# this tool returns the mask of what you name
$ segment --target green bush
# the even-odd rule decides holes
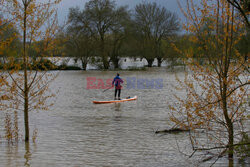
[[[47,59],[42,59],[39,61],[34,61],[32,67],[32,69],[43,70],[54,70],[58,68],[58,67],[49,60]]]
[[[244,166],[245,163],[250,156],[250,139],[247,133],[245,131],[243,134],[242,140],[238,143],[239,145],[235,147],[235,150],[237,154],[239,157],[239,163]]]

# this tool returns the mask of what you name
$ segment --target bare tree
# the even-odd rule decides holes
[[[108,37],[109,45],[108,44],[108,49],[110,60],[113,64],[115,69],[116,68],[119,68],[119,64],[120,58],[122,55],[125,55],[125,53],[123,49],[124,43],[127,35],[126,33],[126,29],[127,25],[130,20],[130,16],[127,10],[127,7],[120,7],[114,12],[115,14],[115,19],[117,19],[113,21],[116,23],[112,26],[111,31],[112,34]]]
[[[79,8],[71,8],[70,11],[69,15],[69,19],[68,21],[70,25],[69,26],[66,33],[66,40],[67,38],[66,45],[66,51],[68,54],[81,60],[82,64],[82,70],[86,70],[90,57],[94,55],[94,39],[93,34],[89,31],[88,30],[89,22],[84,11],[82,13]]]
[[[151,48],[152,49],[151,54],[144,55],[144,58],[146,58],[148,62],[148,66],[151,67],[153,62],[154,58],[157,58],[158,62],[158,66],[161,66],[161,64],[163,60],[163,51],[161,50],[162,46],[162,39],[166,39],[170,36],[175,34],[179,29],[178,20],[177,16],[169,11],[164,7],[160,7],[155,3],[143,3],[136,6],[135,9],[134,26],[135,24],[136,31],[141,37],[143,47],[141,48],[148,48],[150,46],[147,45],[152,45]]]
[[[86,17],[87,17],[89,21],[89,25],[88,27],[89,31],[93,34],[95,34],[95,38],[99,45],[98,51],[103,63],[103,68],[108,70],[109,66],[109,60],[107,52],[105,47],[107,34],[110,33],[111,29],[114,24],[114,20],[115,14],[114,16],[115,3],[114,1],[106,0],[90,0],[85,6]]]
[[[111,60],[117,68],[117,60],[119,61],[118,57],[119,51],[121,47],[122,42],[125,36],[124,33],[124,22],[128,17],[127,7],[122,7],[116,8],[115,2],[110,0],[90,0],[85,6],[84,10],[82,11],[78,8],[71,9],[69,16],[69,20],[72,28],[73,27],[86,37],[95,43],[93,48],[95,56],[101,57],[102,65],[103,69],[108,69],[110,65]],[[83,45],[87,46],[88,42]]]

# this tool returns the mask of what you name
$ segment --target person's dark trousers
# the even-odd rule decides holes
[[[115,99],[117,95],[117,91],[118,93],[118,98],[120,98],[121,89],[115,89]]]

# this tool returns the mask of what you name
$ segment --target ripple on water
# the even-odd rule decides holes
[[[0,147],[0,166],[8,167],[30,165],[33,167],[38,167],[57,166],[64,167],[91,166],[95,167],[106,166],[117,167],[121,166],[142,167],[189,166],[194,166],[188,159],[180,154],[176,145],[176,141],[181,139],[181,143],[188,145],[187,134],[158,136],[153,133],[156,129],[168,127],[168,113],[167,100],[171,100],[169,97],[172,88],[171,84],[174,83],[174,74],[163,71],[157,72],[144,71],[136,72],[120,72],[123,78],[131,77],[152,79],[153,78],[163,78],[164,82],[163,89],[153,89],[149,90],[139,89],[126,89],[126,82],[122,93],[122,97],[138,95],[138,101],[116,104],[96,105],[92,104],[92,100],[99,99],[109,99],[113,98],[113,90],[109,90],[105,92],[101,90],[86,90],[86,77],[94,77],[106,79],[113,78],[115,72],[78,72],[66,71],[60,73],[59,77],[51,84],[52,90],[59,91],[55,105],[49,112],[30,113],[30,119],[31,129],[38,128],[38,138],[36,143],[31,143],[28,149],[22,141],[17,146],[9,147],[2,143]],[[22,113],[20,113],[20,128],[22,128]],[[3,126],[2,116],[0,112],[0,122]],[[1,134],[4,129],[0,129]]]

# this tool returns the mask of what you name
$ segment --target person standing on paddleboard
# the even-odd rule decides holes
[[[113,80],[112,85],[112,87],[115,86],[115,98],[114,98],[116,101],[117,92],[118,94],[118,100],[120,100],[121,88],[122,88],[121,83],[123,83],[123,81],[120,77],[118,72],[117,75]]]

